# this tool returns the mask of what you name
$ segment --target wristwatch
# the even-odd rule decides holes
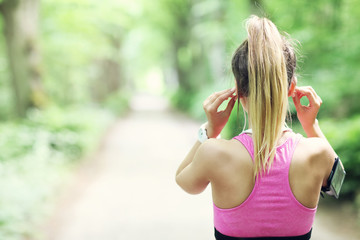
[[[208,139],[209,139],[207,135],[207,130],[206,128],[207,122],[203,124],[202,124],[199,129],[198,134],[198,140],[202,143]]]
[[[198,134],[198,138],[199,142],[203,143],[205,141],[209,139],[208,134],[207,136],[207,131],[206,127],[208,122],[207,122],[203,124],[202,124],[199,129]],[[220,139],[221,137],[220,133],[217,137],[217,139]]]

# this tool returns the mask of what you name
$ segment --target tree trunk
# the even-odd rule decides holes
[[[171,14],[171,16],[174,22],[173,27],[176,28],[174,32],[174,29],[169,30],[168,35],[172,42],[172,51],[170,54],[172,55],[174,72],[177,76],[174,78],[178,80],[179,88],[185,92],[191,92],[193,87],[189,78],[189,69],[188,62],[185,63],[181,57],[181,51],[187,48],[190,41],[191,35],[191,12],[192,2],[188,0],[187,1],[179,0],[176,1],[168,0],[163,2],[166,8]]]
[[[93,83],[91,85],[91,92],[93,100],[99,103],[103,102],[109,95],[114,93],[118,91],[123,86],[122,82],[123,76],[119,62],[110,58],[104,58],[96,61],[96,65],[100,66],[99,67],[99,75],[95,78]]]
[[[37,39],[38,17],[39,0],[4,0],[0,7],[0,11],[4,21],[4,34],[7,46],[8,62],[10,70],[16,107],[16,114],[20,117],[24,117],[28,108],[33,106],[40,107],[44,105],[46,101],[46,98],[43,90],[41,78],[42,76],[41,71],[40,54]]]
[[[211,67],[213,78],[216,81],[223,80],[225,77],[225,71],[226,61],[225,63],[226,55],[225,57],[226,49],[226,45],[224,36],[222,33],[220,34],[218,33],[212,38],[216,40],[213,43],[213,47],[209,50],[209,54]],[[217,23],[221,27],[225,25],[224,20],[225,10],[225,6],[226,2],[221,0],[217,0],[219,5],[211,15],[211,20]],[[221,33],[220,29],[217,30]]]
[[[95,101],[100,103],[107,99],[108,96],[112,94],[117,92],[121,88],[125,87],[126,82],[125,75],[123,71],[120,51],[122,44],[123,37],[122,30],[117,27],[115,28],[107,26],[103,29],[101,29],[103,33],[106,37],[109,43],[112,48],[112,56],[105,57],[98,60],[96,64],[99,68],[99,75],[95,78],[93,83],[91,89],[92,96]]]
[[[182,47],[183,47],[187,44],[185,43],[180,43],[180,41],[178,41],[174,40],[174,62],[175,72],[177,76],[178,77],[176,77],[179,83],[179,87],[186,92],[189,92],[189,94],[192,90],[192,86],[190,81],[188,77],[189,77],[189,73],[188,75],[187,70],[179,60],[179,53]]]

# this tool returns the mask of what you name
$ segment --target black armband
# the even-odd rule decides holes
[[[328,195],[333,196],[338,199],[339,197],[340,192],[346,173],[344,169],[343,165],[340,159],[337,157],[335,160],[332,170],[329,177],[327,181],[327,185],[326,186],[321,188],[322,189],[320,190]]]

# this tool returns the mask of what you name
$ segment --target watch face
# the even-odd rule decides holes
[[[198,138],[201,143],[208,139],[208,137],[206,133],[206,130],[204,128],[200,128],[198,134]]]

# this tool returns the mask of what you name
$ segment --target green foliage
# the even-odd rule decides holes
[[[131,94],[127,91],[119,90],[117,92],[113,93],[108,96],[107,97],[104,102],[105,107],[110,110],[117,115],[120,116],[124,115],[128,110],[129,112],[129,99],[131,98]]]
[[[103,106],[120,115],[128,109],[128,101],[131,96],[129,89],[129,70],[134,70],[125,62],[133,56],[124,50],[129,45],[134,46],[133,35],[128,33],[134,24],[134,16],[138,15],[138,8],[132,3],[124,1],[66,0],[62,1],[44,0],[39,5],[40,14],[37,22],[28,22],[25,30],[29,31],[38,25],[38,36],[33,36],[38,42],[38,48],[34,49],[30,46],[26,49],[33,57],[23,61],[38,60],[41,64],[32,75],[39,74],[40,88],[48,95],[43,110],[30,109],[24,119],[14,119],[15,111],[11,68],[4,34],[0,40],[0,172],[0,239],[38,239],[32,227],[43,220],[52,198],[66,179],[70,168],[84,158],[95,148],[101,135],[113,119],[113,115],[106,110],[89,106]],[[4,32],[4,20],[0,17],[0,29]],[[21,18],[30,21],[37,19],[25,16]],[[37,50],[41,56],[37,60]],[[38,86],[31,82],[33,88]]]
[[[121,89],[127,85],[127,77],[128,65],[124,63],[129,54],[122,52],[127,44],[125,37],[130,38],[127,34],[133,25],[132,8],[130,3],[125,6],[123,1],[111,1],[107,0],[100,3],[94,0],[88,1],[79,1],[69,0],[59,1],[45,0],[41,6],[41,19],[40,23],[42,31],[41,35],[44,63],[44,83],[46,91],[54,103],[63,105],[86,102],[100,102],[104,100],[93,97],[99,95],[98,91],[103,90],[101,94],[108,94]],[[109,70],[108,62],[115,66]],[[113,87],[106,88],[109,84]],[[103,91],[107,89],[110,92]]]
[[[175,94],[171,97],[171,101],[172,105],[176,106],[177,109],[187,112],[190,106],[191,107],[195,101],[194,102],[195,94],[188,91],[182,89],[178,89]]]
[[[285,5],[280,1],[264,1],[264,6],[270,17],[281,30],[289,32],[292,37],[300,41],[300,75],[298,78],[298,84],[303,85],[312,85],[321,97],[324,103],[320,116],[323,117],[335,117],[340,119],[356,115],[360,112],[359,104],[355,104],[360,100],[360,81],[358,80],[360,75],[360,70],[357,65],[359,59],[360,45],[358,40],[360,36],[360,28],[358,24],[360,9],[360,2],[347,0],[339,1],[328,1],[324,0],[314,1],[301,1],[293,2],[289,5]]]
[[[0,238],[12,240],[33,238],[35,233],[33,227],[42,221],[46,212],[50,207],[49,200],[53,198],[64,182],[74,161],[83,158],[98,142],[99,137],[113,119],[112,115],[101,109],[88,109],[76,107],[61,109],[54,106],[45,111],[33,110],[28,113],[28,118],[17,122],[4,122],[0,124],[0,130],[2,134],[0,141],[0,175],[1,179],[0,186]]]

